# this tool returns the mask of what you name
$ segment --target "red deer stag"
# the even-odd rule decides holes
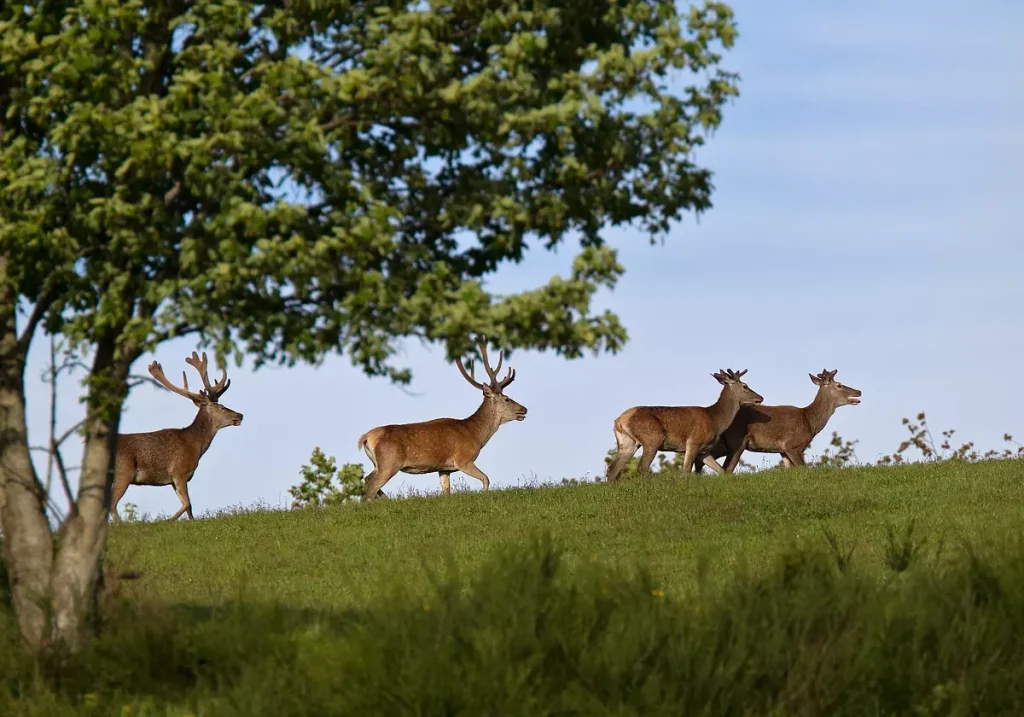
[[[712,375],[723,387],[718,400],[710,407],[687,406],[683,407],[651,406],[640,406],[627,409],[613,422],[618,454],[607,470],[607,481],[614,481],[639,447],[643,448],[638,470],[640,474],[648,473],[657,451],[684,452],[683,471],[689,473],[697,457],[706,456],[719,437],[730,425],[742,406],[761,404],[763,398],[741,380],[747,371],[723,370]],[[716,464],[713,468],[721,470]]]
[[[460,358],[455,362],[466,381],[483,392],[483,401],[475,413],[464,419],[442,418],[416,423],[379,426],[362,435],[356,446],[364,451],[375,467],[366,477],[365,500],[373,500],[379,495],[384,497],[382,487],[399,471],[411,474],[439,473],[443,494],[450,494],[450,474],[459,471],[480,480],[484,491],[489,490],[489,479],[474,463],[483,447],[503,424],[513,420],[523,421],[528,409],[503,394],[504,389],[515,380],[515,371],[510,368],[506,376],[499,380],[497,376],[504,357],[500,351],[497,366],[491,370],[485,345],[479,346],[484,368],[490,379],[488,384],[476,382],[473,364],[468,374]]]
[[[812,382],[819,387],[815,398],[808,406],[798,407],[789,405],[748,407],[741,409],[732,424],[724,433],[711,452],[712,459],[728,456],[724,471],[728,473],[734,472],[745,450],[760,453],[775,453],[781,455],[783,466],[804,465],[804,453],[816,435],[821,432],[839,406],[860,404],[861,391],[834,380],[838,370],[823,370],[819,375],[809,375]],[[695,471],[700,472],[702,466],[698,465]],[[706,464],[714,468],[709,461],[705,460]]]
[[[190,392],[184,370],[182,387],[175,386],[166,377],[160,364],[154,361],[148,368],[151,375],[170,391],[189,399],[197,406],[199,412],[188,427],[164,429],[146,433],[120,434],[118,438],[115,474],[111,504],[111,511],[115,521],[121,521],[116,506],[130,485],[164,486],[172,485],[182,505],[170,520],[175,521],[184,513],[194,520],[187,484],[192,478],[200,460],[207,450],[217,432],[225,426],[240,426],[244,415],[217,403],[230,386],[226,371],[222,370],[222,378],[214,385],[210,384],[207,371],[207,356],[204,351],[201,358],[194,352],[184,360],[200,374],[205,390]]]

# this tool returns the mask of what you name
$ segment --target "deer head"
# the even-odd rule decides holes
[[[809,374],[811,381],[819,387],[819,394],[822,394],[837,406],[848,405],[856,405],[861,402],[859,397],[863,394],[860,390],[845,385],[834,380],[838,370],[824,370],[817,375]]]
[[[204,388],[197,393],[189,390],[186,374],[183,370],[183,387],[178,387],[171,383],[166,377],[160,364],[154,361],[148,368],[151,375],[167,389],[192,401],[199,411],[208,417],[214,430],[229,426],[239,426],[244,415],[218,403],[219,398],[231,386],[226,371],[222,368],[222,376],[216,384],[211,385],[207,371],[208,360],[205,351],[200,357],[194,350],[191,357],[184,359],[186,363],[194,368],[200,375]]]
[[[723,386],[725,390],[735,398],[741,406],[760,405],[763,401],[763,397],[751,389],[746,383],[742,381],[742,377],[747,373],[746,369],[739,372],[727,369],[711,375]]]
[[[510,367],[505,377],[499,380],[497,375],[501,368],[503,359],[503,352],[499,352],[499,359],[494,369],[490,367],[487,352],[486,344],[480,344],[479,349],[485,370],[489,378],[489,383],[485,384],[475,380],[474,365],[470,364],[470,371],[467,372],[460,358],[456,358],[456,363],[463,377],[472,385],[482,391],[485,403],[501,425],[513,420],[520,421],[525,420],[527,409],[503,393],[504,389],[515,380],[515,371]]]

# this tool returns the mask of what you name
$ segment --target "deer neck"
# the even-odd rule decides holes
[[[208,413],[204,410],[200,409],[193,421],[185,430],[199,444],[200,450],[200,458],[208,450],[218,430]]]
[[[740,402],[727,388],[723,388],[717,401],[711,406],[706,409],[711,418],[717,433],[719,435],[729,427],[735,418],[740,408]]]
[[[820,388],[813,401],[807,406],[803,410],[805,418],[812,433],[812,438],[822,431],[834,413],[837,407],[836,402],[827,396]]]
[[[493,406],[492,402],[485,398],[477,410],[469,417],[465,421],[478,439],[482,448],[496,432],[500,426],[500,420]]]

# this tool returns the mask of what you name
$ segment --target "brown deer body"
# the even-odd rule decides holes
[[[713,458],[729,457],[723,470],[728,473],[734,472],[744,451],[780,454],[785,466],[804,465],[804,453],[816,435],[822,431],[839,406],[859,404],[862,391],[835,381],[836,370],[823,370],[819,375],[809,375],[812,382],[819,387],[814,400],[804,408],[789,405],[745,407],[740,410],[732,424],[723,434],[709,454]],[[705,460],[706,464],[712,467],[712,462]],[[700,472],[702,467],[698,464],[696,471]]]
[[[120,521],[117,505],[130,485],[173,486],[182,506],[170,520],[175,521],[184,513],[194,519],[187,485],[218,430],[227,426],[237,426],[242,423],[243,415],[219,404],[218,400],[231,384],[224,370],[218,383],[211,386],[207,373],[207,357],[204,351],[201,359],[195,352],[185,361],[199,372],[205,388],[197,392],[189,392],[187,378],[183,371],[183,387],[177,387],[168,381],[159,362],[150,363],[149,371],[154,378],[171,391],[189,399],[197,406],[199,412],[188,427],[164,429],[146,433],[122,434],[118,435],[115,472],[110,511],[115,521]]]
[[[618,453],[607,470],[607,481],[614,481],[639,447],[643,448],[638,470],[640,474],[648,473],[657,451],[684,452],[683,470],[688,474],[698,457],[706,456],[724,431],[730,426],[741,406],[758,404],[764,399],[741,380],[746,371],[739,372],[725,370],[711,375],[723,386],[718,400],[710,407],[689,406],[685,407],[641,406],[628,409],[617,418],[614,425]],[[716,464],[713,468],[721,470]]]
[[[510,369],[503,379],[496,378],[504,357],[500,352],[497,366],[492,370],[489,364],[485,345],[481,345],[480,350],[485,370],[490,380],[488,384],[477,382],[473,373],[468,374],[460,358],[455,361],[465,380],[483,392],[483,400],[476,412],[464,419],[442,418],[416,423],[379,426],[362,435],[356,445],[364,451],[375,467],[366,477],[365,498],[370,500],[383,495],[382,487],[397,473],[423,474],[436,472],[440,475],[443,493],[450,494],[450,475],[458,470],[481,481],[483,491],[489,490],[489,478],[474,463],[483,447],[505,422],[525,420],[526,408],[503,394],[503,389],[515,380],[515,371]]]

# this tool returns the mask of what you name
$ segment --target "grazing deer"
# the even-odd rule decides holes
[[[689,473],[696,459],[707,455],[720,436],[730,425],[741,407],[760,404],[764,399],[741,380],[747,371],[724,370],[712,375],[723,387],[718,400],[710,407],[688,406],[684,407],[640,406],[628,409],[615,420],[614,429],[617,446],[617,455],[607,470],[607,481],[614,481],[639,447],[644,447],[637,471],[641,474],[648,473],[657,451],[684,452],[683,471]],[[720,472],[721,468],[716,463],[712,468]]]
[[[218,403],[219,398],[231,386],[226,371],[222,369],[222,378],[214,385],[210,384],[207,372],[207,356],[204,351],[201,358],[195,352],[184,361],[198,371],[205,388],[197,393],[189,391],[187,378],[183,370],[183,387],[177,387],[167,379],[160,364],[154,361],[148,368],[151,375],[170,391],[189,399],[197,406],[199,412],[188,427],[164,429],[146,433],[122,434],[118,436],[115,474],[110,511],[116,521],[121,521],[116,506],[130,485],[164,486],[172,485],[182,505],[170,520],[175,521],[184,513],[194,520],[187,485],[217,432],[225,426],[238,426],[242,423],[243,415]]]
[[[463,377],[473,386],[483,392],[483,400],[476,412],[464,419],[442,418],[416,423],[379,426],[362,435],[358,440],[357,447],[364,451],[375,467],[366,477],[365,500],[371,500],[384,495],[381,489],[396,473],[423,474],[436,472],[440,475],[443,494],[450,494],[450,474],[458,470],[481,481],[483,491],[489,490],[489,479],[474,463],[483,447],[503,424],[513,420],[523,421],[528,409],[503,394],[503,390],[515,380],[515,371],[510,368],[503,379],[496,378],[504,357],[500,351],[497,366],[492,370],[489,363],[485,344],[479,347],[485,370],[490,378],[488,385],[475,380],[474,366],[468,374],[460,358],[455,361]]]
[[[740,410],[732,424],[723,434],[704,462],[713,468],[714,459],[729,456],[723,471],[733,473],[744,451],[781,454],[784,467],[804,465],[804,453],[816,435],[821,432],[839,406],[859,404],[862,392],[834,380],[838,370],[823,370],[819,375],[809,375],[812,382],[819,387],[814,400],[807,406],[771,406],[745,407]],[[701,472],[702,465],[697,465],[696,472]]]

